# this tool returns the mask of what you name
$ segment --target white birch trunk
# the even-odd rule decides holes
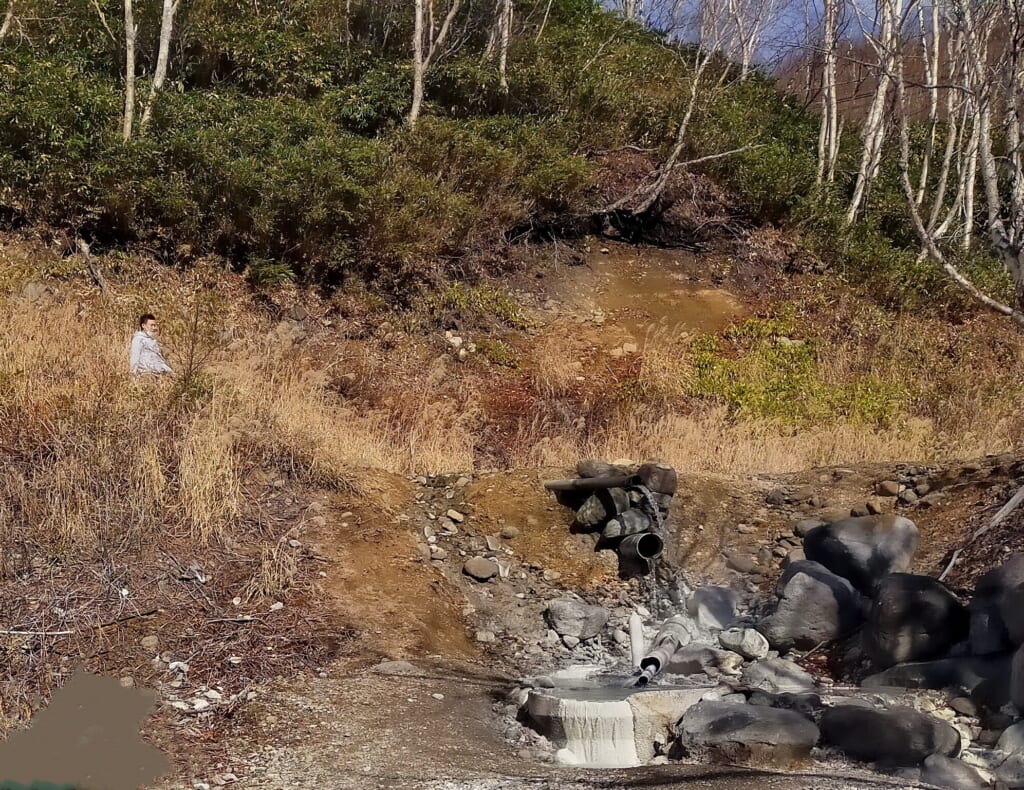
[[[169,64],[170,46],[173,34],[173,27],[174,17],[179,5],[179,0],[163,0],[163,7],[158,50],[158,58],[150,91],[140,124],[140,130],[144,131],[149,122],[157,93],[162,90],[166,79]]]
[[[135,102],[135,68],[135,45],[137,33],[137,27],[134,21],[133,0],[124,0],[124,17],[126,50],[125,77],[125,100],[122,130],[122,139],[126,142],[130,139],[133,131]]]

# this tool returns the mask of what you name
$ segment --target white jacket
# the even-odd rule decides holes
[[[157,340],[139,329],[133,336],[130,355],[130,371],[134,374],[154,373],[160,374],[173,372],[161,354]]]

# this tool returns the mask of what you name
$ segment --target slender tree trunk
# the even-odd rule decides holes
[[[550,16],[551,9],[553,4],[553,0],[548,0],[548,1],[542,21],[535,38],[535,43],[539,42],[543,34]]]
[[[822,90],[822,108],[819,135],[817,183],[832,182],[834,178],[835,161],[838,155],[838,110],[837,87],[838,37],[838,0],[825,0],[824,7]]]
[[[164,0],[161,24],[157,62],[150,91],[140,124],[140,130],[144,131],[149,122],[157,93],[162,90],[166,79],[169,64],[170,46],[173,34],[173,27],[174,17],[179,5],[179,0]]]
[[[902,44],[899,28],[903,0],[882,0],[882,24],[879,38],[876,42],[869,38],[877,54],[877,83],[870,109],[864,124],[862,155],[853,193],[845,218],[846,224],[851,225],[856,219],[861,208],[870,184],[877,174],[880,165],[882,149],[887,129],[885,112],[887,99],[891,86],[894,60]]]
[[[508,62],[508,54],[511,36],[511,32],[514,16],[514,0],[504,0],[504,7],[502,11],[501,39],[500,46],[499,64],[500,84],[502,89],[507,92],[509,88],[507,76]]]
[[[424,77],[425,69],[423,40],[424,36],[424,0],[415,0],[415,12],[413,50],[413,94],[412,105],[409,116],[409,126],[415,128],[421,112],[424,93]]]
[[[8,34],[14,19],[15,4],[15,0],[10,0],[2,22],[0,25],[0,43],[3,42]]]
[[[413,96],[408,121],[411,128],[415,128],[422,111],[425,77],[436,56],[444,45],[451,30],[452,25],[461,7],[463,0],[452,0],[447,14],[443,20],[439,29],[435,27],[433,0],[415,0],[414,36],[413,41]]]
[[[135,45],[137,33],[137,27],[134,21],[133,6],[133,0],[124,0],[124,19],[126,52],[125,75],[125,101],[122,132],[122,139],[126,142],[130,139],[133,131],[135,103],[135,68]]]
[[[941,50],[939,20],[939,0],[932,0],[931,29],[931,40],[930,44],[925,22],[923,3],[919,0],[918,11],[925,82],[930,86],[936,86],[940,72],[940,54]],[[937,87],[928,87],[929,101],[928,139],[922,161],[916,198],[917,204],[921,205],[925,197],[931,161],[935,149],[938,121],[939,93]]]

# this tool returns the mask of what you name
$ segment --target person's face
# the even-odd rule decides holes
[[[151,318],[150,320],[146,321],[142,326],[143,331],[148,335],[153,336],[157,333],[157,322]]]

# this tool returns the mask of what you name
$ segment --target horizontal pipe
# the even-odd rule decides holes
[[[580,478],[564,480],[553,480],[544,482],[544,487],[550,491],[591,491],[632,486],[638,484],[639,480],[635,475],[617,475],[591,478]]]
[[[618,548],[620,555],[627,558],[643,560],[657,560],[661,555],[664,548],[664,540],[654,532],[645,532],[628,536],[619,543]]]

